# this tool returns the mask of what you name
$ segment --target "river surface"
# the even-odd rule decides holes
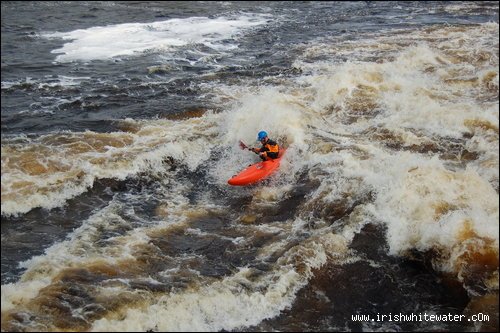
[[[498,2],[301,2],[123,1],[19,2],[1,1],[1,331],[498,331],[499,197],[499,35]],[[261,129],[287,149],[279,170],[266,180],[247,187],[231,187],[226,181],[259,158],[238,146],[240,140],[253,147]]]

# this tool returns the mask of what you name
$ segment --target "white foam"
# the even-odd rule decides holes
[[[6,312],[17,308],[19,304],[23,304],[27,302],[37,296],[40,290],[50,284],[50,279],[48,278],[40,277],[39,279],[23,282],[12,283],[6,284],[1,286],[1,306],[2,312]]]
[[[464,222],[470,222],[472,228],[479,237],[489,238],[498,244],[498,227],[499,209],[498,196],[492,186],[471,169],[454,172],[447,170],[438,158],[423,158],[406,152],[386,155],[378,151],[377,157],[368,161],[359,162],[351,159],[344,159],[345,170],[350,170],[351,175],[362,176],[377,192],[376,200],[368,209],[379,221],[384,221],[388,228],[387,237],[391,254],[401,254],[410,249],[425,251],[434,248],[453,248],[461,242],[459,234],[464,227]]]
[[[186,165],[190,170],[194,170],[210,157],[210,143],[215,129],[213,121],[218,118],[212,116],[190,119],[183,122],[177,122],[166,120],[155,120],[140,122],[129,121],[142,128],[136,134],[119,132],[102,134],[92,132],[52,134],[35,139],[25,146],[19,147],[15,144],[10,145],[5,142],[2,146],[2,195],[1,210],[3,215],[13,215],[25,213],[36,207],[50,209],[62,206],[70,199],[84,192],[93,185],[96,180],[106,178],[121,180],[144,171],[155,173],[165,172],[164,160],[168,157],[173,158],[177,163]],[[23,169],[26,157],[40,165],[37,170],[50,164],[54,164],[58,167],[51,171],[43,171],[33,174]],[[100,140],[109,140],[111,145],[99,147]],[[74,145],[84,145],[83,152]],[[18,159],[19,163],[11,166],[13,159]],[[33,155],[23,155],[25,151]],[[185,133],[192,133],[188,137]],[[66,144],[64,138],[70,142]],[[46,142],[58,142],[49,144]]]
[[[59,38],[69,41],[62,48],[51,51],[59,56],[55,57],[58,62],[105,60],[115,57],[132,55],[151,51],[158,52],[167,52],[180,47],[192,44],[203,44],[215,50],[223,51],[238,47],[236,42],[226,43],[228,39],[232,39],[246,30],[256,26],[268,23],[268,17],[261,15],[246,15],[234,19],[221,17],[212,19],[204,17],[194,17],[147,23],[130,23],[113,25],[102,27],[95,27],[65,32],[46,33],[42,37],[51,38]]]
[[[155,302],[144,308],[128,309],[122,318],[118,319],[103,318],[93,323],[92,331],[144,331],[150,329],[155,329],[161,331],[214,331],[240,329],[255,325],[267,318],[275,317],[283,310],[292,304],[298,290],[304,286],[312,275],[312,269],[319,267],[325,263],[328,256],[333,255],[342,258],[346,250],[346,244],[342,238],[331,234],[327,234],[290,249],[278,263],[275,271],[261,276],[256,279],[250,279],[251,271],[247,268],[242,268],[235,274],[225,278],[221,281],[202,287],[194,291],[188,290],[162,296]],[[294,265],[305,268],[305,271],[298,273]]]
[[[498,43],[498,24],[492,23],[473,27],[433,29],[431,34],[418,31],[393,36],[393,42],[386,37],[357,41],[357,45],[344,43],[313,45],[305,54],[305,58],[345,52],[351,61],[343,63],[323,61],[317,62],[298,61],[294,64],[306,73],[298,82],[307,88],[301,94],[309,107],[304,110],[311,115],[312,132],[318,137],[305,136],[311,148],[316,146],[315,152],[304,153],[301,163],[309,166],[311,175],[321,181],[319,188],[311,196],[311,202],[329,203],[351,194],[373,193],[374,202],[359,206],[354,219],[361,225],[376,221],[385,224],[391,254],[404,255],[407,250],[436,250],[443,255],[435,259],[436,268],[460,274],[458,260],[474,245],[474,251],[489,251],[498,246],[498,165],[498,103],[491,100],[498,95],[498,55],[490,51]],[[478,153],[470,161],[458,155],[456,160],[440,160],[441,152],[413,153],[411,147],[444,147],[451,142],[464,143],[467,151]],[[342,232],[349,240],[360,228],[350,223]],[[381,51],[390,55],[381,61],[363,61]],[[379,130],[389,135],[374,138],[366,134]],[[400,141],[392,147],[392,135]]]
[[[23,280],[29,281],[41,278],[54,278],[62,270],[69,267],[82,266],[95,261],[106,260],[110,263],[116,263],[122,260],[135,259],[132,254],[132,250],[135,246],[148,243],[149,239],[141,228],[137,228],[124,236],[120,236],[115,242],[111,242],[106,246],[96,246],[95,242],[99,240],[103,231],[123,228],[129,226],[129,222],[124,220],[117,212],[121,206],[118,202],[112,202],[110,205],[93,215],[71,234],[67,240],[55,244],[47,249],[43,255],[34,257],[21,263],[20,266],[27,269],[23,276]]]

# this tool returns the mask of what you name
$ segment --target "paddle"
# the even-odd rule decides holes
[[[250,148],[244,143],[240,140],[239,143],[241,149],[246,149],[250,150]]]
[[[243,149],[247,149],[257,154],[259,154],[259,152],[258,151],[254,151],[253,148],[248,147],[247,145],[240,140],[239,143],[240,148]]]

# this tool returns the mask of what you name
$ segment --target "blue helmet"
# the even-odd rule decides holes
[[[257,140],[260,141],[269,135],[266,134],[268,133],[264,131],[260,131],[258,134]]]

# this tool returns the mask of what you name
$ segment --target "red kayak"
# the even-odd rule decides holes
[[[285,149],[281,149],[278,158],[270,160],[259,162],[252,165],[242,171],[228,180],[228,184],[236,186],[243,186],[251,184],[259,181],[269,176],[280,166],[280,162],[285,152]]]

